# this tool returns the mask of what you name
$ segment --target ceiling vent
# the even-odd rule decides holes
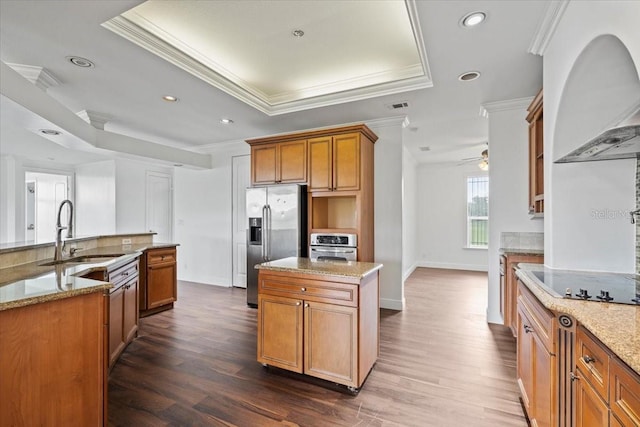
[[[420,149],[418,150],[425,152],[427,152],[431,150],[430,146],[422,146],[418,148]]]
[[[408,102],[404,101],[385,105],[388,109],[393,110],[408,108],[409,106]]]

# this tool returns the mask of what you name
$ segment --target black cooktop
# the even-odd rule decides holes
[[[544,271],[532,271],[531,273],[542,283],[543,287],[556,297],[585,300],[590,301],[640,305],[640,276],[632,274],[589,272],[565,271],[558,271],[545,268]]]

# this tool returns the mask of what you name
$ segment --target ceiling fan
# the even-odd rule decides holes
[[[487,148],[482,151],[480,156],[478,157],[474,157],[462,159],[458,165],[461,165],[466,164],[472,162],[479,161],[478,166],[481,170],[486,171],[488,170],[489,166],[489,161],[488,148]]]

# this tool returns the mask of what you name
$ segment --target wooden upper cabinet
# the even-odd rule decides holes
[[[543,93],[541,89],[528,108],[528,114],[526,119],[529,124],[529,213],[535,216],[542,216],[544,211],[544,146],[543,123]]]
[[[298,140],[285,142],[268,144],[254,145],[251,148],[251,158],[252,166],[251,170],[252,178],[252,184],[257,185],[283,183],[305,183],[307,179],[307,140]]]
[[[360,133],[350,133],[340,135],[316,138],[309,141],[309,163],[310,167],[309,186],[309,191],[356,191],[360,189]]]

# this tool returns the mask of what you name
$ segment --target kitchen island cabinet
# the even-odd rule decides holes
[[[505,326],[509,327],[514,337],[518,336],[517,311],[517,279],[514,268],[520,263],[536,263],[541,264],[545,261],[542,253],[536,253],[532,250],[528,251],[518,251],[506,249],[502,249],[500,259],[500,292],[501,302],[500,306]]]
[[[361,387],[377,359],[379,340],[379,293],[378,270],[383,266],[372,263],[341,263],[313,262],[305,258],[287,258],[258,265],[259,272],[258,287],[258,325],[257,360],[264,364],[312,376],[344,385],[355,391]]]
[[[74,425],[89,426],[106,425],[106,386],[107,382],[105,341],[107,336],[107,309],[104,295],[110,284],[61,274],[57,276],[23,281],[16,286],[17,291],[23,289],[25,299],[2,302],[0,306],[0,394],[0,426],[36,426],[49,425],[70,426]],[[28,292],[38,290],[37,296],[29,297]],[[48,284],[52,285],[50,292],[43,291]],[[15,296],[18,292],[6,293]]]

